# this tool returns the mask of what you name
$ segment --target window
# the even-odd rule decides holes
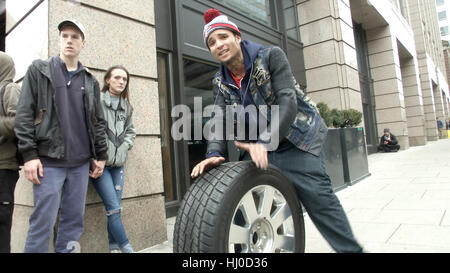
[[[436,0],[436,5],[439,6],[444,5],[445,4],[445,0]]]
[[[247,17],[274,28],[277,28],[277,24],[276,22],[274,0],[214,0],[220,3],[229,8],[241,13]]]
[[[447,26],[443,27],[440,28],[441,34],[441,36],[445,36],[449,35],[449,27]]]
[[[298,41],[299,39],[298,29],[298,25],[295,8],[296,10],[296,5],[294,1],[290,0],[282,0],[282,6],[283,10],[285,27],[287,35],[290,38]]]
[[[4,0],[0,0],[0,51],[5,51],[5,45],[6,27],[6,17],[5,2]]]
[[[446,11],[442,11],[438,13],[438,15],[439,21],[442,21],[447,19]]]
[[[405,6],[403,0],[399,0],[399,8],[403,17],[406,18],[406,13]]]

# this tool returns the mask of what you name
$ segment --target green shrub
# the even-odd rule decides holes
[[[355,109],[353,109],[343,110],[344,114],[344,119],[349,121],[350,126],[353,127],[357,126],[361,123],[362,119],[362,112],[359,111]]]
[[[343,125],[345,120],[344,118],[343,111],[336,109],[332,109],[330,113],[331,118],[333,127],[336,128],[344,127],[341,125]]]
[[[322,102],[317,103],[317,107],[321,116],[324,120],[328,128],[332,126],[335,128],[348,127],[353,127],[357,126],[361,123],[362,119],[362,112],[355,109],[342,110],[334,109],[330,110],[327,104]]]
[[[325,122],[328,128],[332,126],[333,119],[332,121],[330,110],[327,104],[323,103],[324,102],[319,102],[317,105],[317,107],[321,116]]]

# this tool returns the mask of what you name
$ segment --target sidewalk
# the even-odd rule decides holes
[[[336,193],[346,212],[356,237],[367,252],[377,253],[384,252],[450,252],[450,138],[433,142],[429,142],[426,146],[412,147],[407,150],[396,153],[383,153],[373,154],[368,157],[371,176],[352,186],[346,188]],[[333,251],[314,226],[305,213],[306,243],[306,253],[327,253]],[[143,253],[172,253],[172,246],[173,226],[175,221],[175,217],[167,219],[168,233],[168,242],[142,250]]]

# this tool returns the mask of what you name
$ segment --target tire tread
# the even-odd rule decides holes
[[[217,217],[217,211],[224,195],[228,190],[234,179],[244,169],[242,165],[250,164],[250,162],[231,162],[221,165],[198,178],[185,195],[181,204],[174,228],[173,245],[173,249],[175,253],[190,253],[211,252],[214,238],[211,233],[214,228],[214,223]]]

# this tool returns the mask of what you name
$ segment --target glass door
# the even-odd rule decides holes
[[[217,66],[185,58],[183,59],[184,81],[184,95],[186,103],[191,112],[191,139],[187,141],[189,157],[189,173],[191,172],[194,166],[205,158],[207,142],[202,133],[201,139],[197,139],[194,135],[194,117],[202,117],[202,128],[209,119],[209,117],[203,117],[203,111],[206,106],[215,104],[212,89],[213,89],[212,80],[215,74],[218,70]],[[196,103],[201,102],[201,107],[195,107],[194,102],[194,98],[197,98]]]
[[[371,77],[366,36],[366,33],[361,24],[354,22],[354,33],[358,64],[358,67],[360,83],[364,123],[368,153],[373,153],[377,152],[378,139],[376,127],[375,102],[373,91],[373,81]]]
[[[178,190],[176,184],[176,176],[174,172],[174,155],[173,142],[170,133],[171,124],[172,124],[170,117],[171,109],[171,95],[169,65],[169,55],[162,52],[158,52],[157,55],[158,83],[159,96],[160,116],[161,143],[162,161],[163,169],[164,189],[165,201],[167,202],[177,201],[178,197]]]

